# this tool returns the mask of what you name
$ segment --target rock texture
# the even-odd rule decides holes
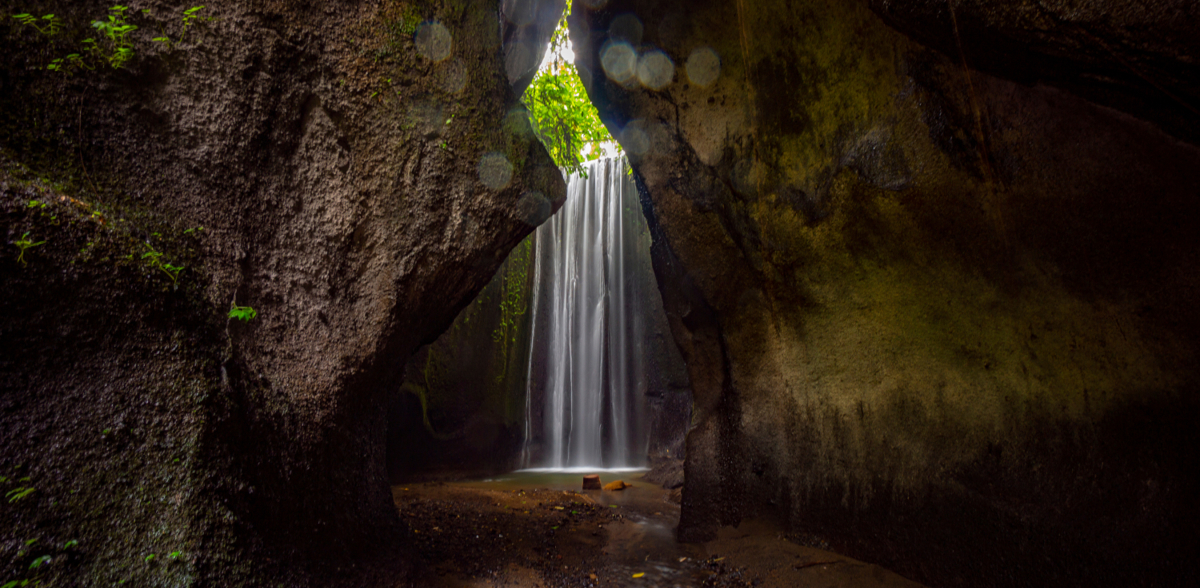
[[[629,484],[621,480],[617,480],[603,485],[603,490],[608,491],[621,491],[634,486],[631,484]]]
[[[534,78],[547,51],[547,47],[556,28],[561,19],[566,4],[565,0],[502,0],[501,4],[502,34],[506,72],[511,86],[518,95],[522,94]]]
[[[384,456],[386,390],[397,382],[404,356],[437,334],[490,278],[509,250],[560,204],[566,192],[559,174],[533,135],[506,77],[495,0],[401,2],[386,0],[337,3],[215,2],[202,13],[216,18],[180,32],[184,3],[148,2],[127,14],[134,57],[120,70],[79,49],[111,5],[99,2],[2,3],[2,13],[55,13],[64,29],[51,37],[5,17],[0,24],[7,62],[0,69],[0,147],[6,157],[2,182],[4,251],[0,264],[0,470],[7,484],[37,488],[21,501],[4,504],[3,576],[27,576],[32,557],[52,556],[40,578],[78,585],[182,585],[377,585],[393,582],[403,562],[386,541],[397,521],[387,485]],[[45,65],[72,52],[82,52],[88,68],[54,74]],[[225,318],[232,304],[254,307],[258,317],[246,324]],[[23,233],[45,242],[18,257]],[[151,41],[161,26],[177,40],[171,46]],[[187,267],[176,276],[164,264]]]
[[[1194,33],[1200,29],[1200,6],[1187,0],[1162,0],[1150,3],[1125,0],[1078,2],[1059,0],[1051,1],[937,0],[869,0],[868,5],[890,25],[918,41],[976,69],[1023,82],[1052,84],[1101,104],[1125,110],[1156,123],[1168,133],[1196,142],[1200,139],[1200,41]]]
[[[487,475],[519,469],[526,432],[526,412],[532,320],[530,309],[534,279],[534,235],[530,235],[514,249],[491,281],[434,342],[421,348],[408,359],[402,384],[390,395],[388,422],[388,474],[394,482],[447,471],[462,476],[474,472]]]
[[[934,2],[633,2],[575,2],[570,21],[577,62],[603,120],[624,145],[648,197],[656,267],[673,333],[688,363],[696,403],[687,450],[680,538],[701,541],[750,515],[769,514],[850,554],[936,586],[1189,585],[1196,579],[1198,474],[1197,327],[1200,154],[1187,127],[1170,125],[1187,107],[1126,75],[1130,55],[1176,77],[1155,82],[1186,102],[1195,51],[1185,31],[1192,7],[1144,11],[1116,2],[1095,2],[1110,29],[1056,25],[1041,31],[991,2],[955,3],[963,51],[941,30],[947,14]],[[1112,46],[1135,34],[1137,40],[1110,53],[1078,45],[1089,34]],[[1091,11],[1052,8],[1065,22]]]

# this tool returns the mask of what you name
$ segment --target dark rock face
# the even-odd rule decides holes
[[[526,402],[532,322],[530,306],[534,281],[534,235],[530,235],[514,249],[494,277],[435,342],[422,347],[408,359],[402,384],[391,394],[388,421],[388,475],[396,481],[446,470],[460,476],[473,472],[487,475],[518,469],[525,436]]]
[[[515,94],[521,95],[533,80],[544,56],[554,31],[561,19],[566,4],[565,0],[502,0],[501,5],[502,31],[506,73]]]
[[[159,25],[178,34],[181,7],[153,2],[151,14],[133,13],[135,58],[119,71],[97,61],[70,75],[47,73],[45,64],[76,49],[110,7],[100,2],[59,2],[36,7],[63,19],[64,30],[52,39],[7,18],[0,25],[8,59],[0,69],[0,146],[7,157],[3,178],[4,257],[1,261],[0,474],[37,487],[27,499],[5,505],[16,535],[5,539],[5,575],[24,573],[35,553],[16,554],[19,541],[41,537],[40,545],[80,544],[47,572],[74,585],[151,584],[165,577],[216,585],[258,585],[263,578],[289,585],[376,585],[392,580],[404,561],[386,547],[396,519],[387,485],[384,455],[386,391],[399,378],[403,357],[441,331],[490,278],[506,255],[565,195],[562,179],[533,135],[504,73],[497,2],[382,2],[329,3],[212,3],[204,10],[218,20],[195,25],[174,49],[150,41]],[[258,317],[243,325],[224,316],[233,303],[255,307]],[[44,242],[17,260],[18,243],[25,232]],[[3,15],[34,8],[5,1]],[[154,263],[187,266],[177,277]]]
[[[1164,131],[1196,143],[1200,140],[1200,40],[1194,32],[1200,29],[1200,5],[1186,0],[1170,0],[1148,3],[1125,0],[1080,3],[1068,2],[966,0],[958,3],[935,0],[869,0],[870,7],[890,25],[919,42],[937,49],[960,63],[964,59],[971,67],[1027,83],[1039,82],[1055,85],[1094,101],[1129,112],[1158,124]]]
[[[1017,60],[989,70],[1016,81],[965,69],[957,51],[937,52],[887,26],[922,21],[924,3],[812,2],[612,2],[575,2],[570,23],[577,59],[601,116],[625,147],[649,197],[655,266],[674,336],[688,364],[696,403],[688,440],[680,538],[698,541],[751,515],[777,516],[796,530],[828,538],[836,547],[933,585],[1189,585],[1197,578],[1187,562],[1197,552],[1200,515],[1191,497],[1200,489],[1197,419],[1197,249],[1200,150],[1154,126],[1179,113],[1154,105],[1107,102],[1152,122],[1096,104],[1055,86],[1019,84],[1055,73],[1054,84],[1071,90],[1084,61],[1116,71],[1125,57],[1032,46],[1022,30],[1009,31],[1010,46],[1059,55],[1055,62]],[[1189,64],[1191,38],[1172,44],[1175,21],[1166,20],[1161,53]],[[959,14],[960,31],[1007,12],[968,2]],[[1123,565],[1130,557],[1149,563],[1135,570]],[[987,61],[968,51],[967,64]]]

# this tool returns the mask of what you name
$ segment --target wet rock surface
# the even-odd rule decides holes
[[[869,6],[891,26],[925,44],[978,69],[1027,83],[1047,83],[1157,123],[1162,130],[1197,144],[1200,140],[1200,91],[1195,82],[1200,76],[1200,42],[1193,32],[1200,29],[1200,7],[1186,0],[1166,0],[1150,3],[1122,0],[1083,3],[1069,2],[971,0],[956,2],[920,0],[870,0]]]
[[[389,479],[397,480],[419,472],[432,473],[439,470],[476,471],[482,475],[507,471],[520,466],[527,425],[524,421],[532,321],[526,309],[531,302],[534,278],[533,235],[529,236],[512,251],[492,279],[466,308],[462,309],[449,328],[434,341],[418,349],[406,360],[402,383],[388,394],[387,456]]]
[[[686,449],[680,537],[710,541],[720,528],[757,515],[784,521],[790,532],[817,534],[841,550],[929,583],[948,586],[1101,585],[1182,585],[1195,583],[1197,572],[1188,562],[1200,547],[1198,432],[1186,424],[1200,417],[1200,352],[1197,271],[1199,151],[1168,123],[1183,108],[1144,80],[1132,93],[1151,107],[1122,106],[1075,87],[1089,72],[1121,70],[1123,60],[1159,63],[1175,95],[1191,90],[1195,36],[1178,37],[1194,10],[1178,2],[1144,7],[1118,2],[1038,4],[1045,21],[1022,21],[1027,2],[638,2],[575,3],[570,26],[581,73],[604,121],[630,154],[655,239],[652,252],[673,335],[688,364],[695,398]],[[1090,87],[1125,92],[1129,69]],[[944,26],[959,13],[965,61]],[[1074,25],[1081,29],[1115,47],[1108,55]],[[1146,566],[1124,566],[1133,553]]]
[[[563,201],[566,186],[526,121],[504,71],[497,0],[459,2],[225,2],[208,6],[182,42],[154,42],[161,25],[178,39],[182,9],[161,1],[127,10],[132,58],[118,70],[79,47],[113,6],[98,2],[1,3],[6,16],[36,9],[61,18],[62,32],[48,36],[5,16],[0,22],[7,60],[0,68],[0,150],[16,164],[1,171],[4,254],[0,260],[0,475],[33,480],[39,497],[9,505],[1,519],[18,522],[5,545],[80,543],[72,565],[42,567],[42,581],[74,585],[209,583],[215,585],[377,585],[403,575],[405,564],[388,539],[400,524],[391,507],[384,453],[387,399],[409,353],[438,334],[487,282],[512,248]],[[71,74],[46,70],[51,60],[75,50],[91,62]],[[26,259],[10,254],[26,232],[43,243]],[[2,577],[24,579],[30,562],[14,556]],[[257,311],[249,323],[228,318],[233,305]]]
[[[622,480],[617,480],[603,485],[603,490],[608,491],[622,491],[633,486]]]

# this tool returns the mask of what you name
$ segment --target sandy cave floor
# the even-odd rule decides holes
[[[483,481],[415,483],[393,487],[393,496],[403,522],[406,552],[413,554],[414,574],[398,587],[470,588],[529,587],[665,587],[686,586],[725,587],[916,588],[922,586],[882,568],[795,542],[765,521],[749,521],[721,530],[717,539],[705,544],[678,544],[673,538],[680,507],[669,500],[669,492],[635,478],[640,474],[602,474],[603,483],[622,478],[634,486],[621,492],[580,491],[582,474],[512,474]]]

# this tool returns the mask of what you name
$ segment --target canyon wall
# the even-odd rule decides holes
[[[531,309],[534,282],[534,235],[518,244],[489,283],[435,341],[417,350],[406,362],[403,383],[390,395],[388,422],[388,462],[390,478],[397,481],[444,472],[459,476],[475,472],[485,476],[520,468],[525,435],[530,348],[533,324]]]
[[[0,3],[0,34],[7,58],[0,68],[0,147],[4,250],[0,265],[0,482],[22,498],[1,504],[7,522],[0,562],[5,580],[37,579],[71,585],[379,585],[395,583],[406,564],[391,540],[399,524],[387,485],[385,455],[387,391],[398,385],[404,357],[442,331],[493,275],[510,250],[563,202],[566,186],[534,134],[507,79],[496,0],[308,2],[212,2],[185,23],[186,4],[154,0],[122,12],[98,1],[5,2]],[[246,323],[228,317],[236,309],[257,315]],[[34,12],[32,25],[6,16]]]
[[[689,366],[696,408],[688,438],[680,539],[699,541],[750,516],[772,516],[796,536],[817,540],[935,586],[1114,585],[1191,585],[1198,533],[1197,330],[1200,151],[1194,143],[1195,65],[1195,7],[1179,1],[1143,10],[1132,3],[1098,2],[1103,11],[977,1],[960,3],[835,1],[765,2],[575,1],[569,23],[582,78],[606,125],[623,145],[646,193],[655,265],[674,336]]]

